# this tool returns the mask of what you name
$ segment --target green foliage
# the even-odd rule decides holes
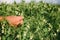
[[[36,3],[32,2],[28,4],[23,2],[19,4],[13,3],[15,4],[9,4],[11,5],[7,4],[2,4],[4,3],[0,4],[0,15],[2,16],[15,15],[17,16],[20,15],[24,16],[24,22],[22,26],[18,25],[17,28],[13,27],[10,26],[6,20],[3,20],[1,23],[0,21],[1,28],[0,29],[2,29],[2,34],[0,35],[2,35],[1,39],[4,40],[59,40],[60,38],[59,39],[60,35],[60,7],[59,7],[56,5],[49,4],[40,2],[41,3]]]

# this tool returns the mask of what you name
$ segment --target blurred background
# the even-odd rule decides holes
[[[16,29],[14,25],[12,28],[11,24],[10,26],[8,21],[4,19],[5,20],[0,21],[0,33],[1,37],[0,35],[0,40],[60,40],[60,5],[53,5],[56,4],[60,4],[60,0],[0,0],[0,4],[1,2],[0,7],[0,16],[4,16],[2,17],[14,15],[15,16],[20,16],[20,15],[24,17],[24,20],[22,25],[17,25]],[[52,4],[47,4],[50,3]],[[17,2],[14,2],[15,1]],[[47,3],[44,3],[45,2]],[[8,4],[5,4],[6,3]],[[17,3],[19,4],[16,4]]]
[[[54,4],[60,4],[60,0],[24,0],[27,4],[28,3],[32,1],[38,2],[41,1]],[[0,0],[0,3],[3,3],[1,2],[10,4],[13,3],[15,1],[17,2],[15,3],[20,3],[22,0]]]

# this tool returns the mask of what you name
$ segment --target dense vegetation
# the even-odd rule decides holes
[[[7,4],[3,4],[5,3],[0,4],[0,16],[5,16],[14,15],[19,16],[17,15],[22,15],[24,17],[24,21],[23,25],[18,25],[17,28],[13,27],[10,26],[6,20],[1,21],[0,24],[0,25],[1,39],[4,40],[59,40],[60,38],[60,7],[58,5],[54,5],[41,2],[40,3],[36,3],[32,2],[28,4],[23,2],[19,4],[13,3],[15,4],[9,4],[11,5]]]

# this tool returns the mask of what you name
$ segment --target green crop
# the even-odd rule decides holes
[[[59,40],[60,38],[60,6],[58,5],[54,5],[41,2],[40,3],[36,3],[32,2],[27,4],[28,3],[21,2],[23,3],[15,4],[17,3],[11,4],[3,4],[5,3],[0,4],[0,16],[5,16],[14,15],[19,16],[20,15],[24,17],[24,21],[23,25],[18,25],[17,28],[13,27],[10,26],[6,20],[1,21],[0,24],[0,30],[1,34],[0,32],[1,36],[0,38],[3,40]]]

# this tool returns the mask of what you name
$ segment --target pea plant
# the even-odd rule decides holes
[[[12,16],[10,15],[19,16],[23,16],[24,17],[23,22],[23,24],[21,25],[16,26],[18,27],[12,26],[10,26],[8,22],[6,21],[8,20],[4,20],[0,21],[0,36],[1,34],[0,39],[5,40],[59,40],[60,38],[60,6],[58,5],[54,5],[46,3],[41,2],[37,3],[33,2],[26,4],[28,3],[22,2],[17,4],[15,3],[11,4],[7,4],[1,3],[0,6],[0,16]]]

